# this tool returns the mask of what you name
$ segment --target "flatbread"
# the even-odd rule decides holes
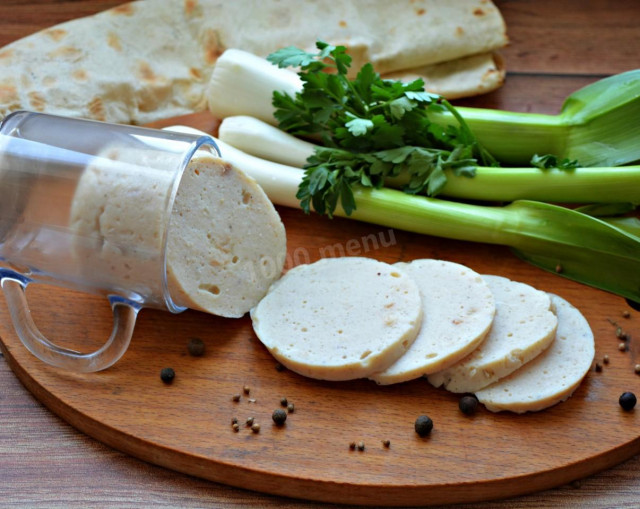
[[[139,0],[87,17],[67,22],[26,37],[0,49],[0,119],[12,111],[21,109],[121,123],[141,124],[206,109],[205,88],[217,58],[226,48],[239,48],[263,57],[281,47],[293,45],[312,50],[317,39],[348,46],[354,60],[354,70],[370,60],[380,73],[419,68],[476,54],[487,54],[505,45],[507,41],[504,22],[497,8],[487,0],[427,0],[397,3],[385,0],[353,1],[239,0],[226,2],[211,0]],[[455,89],[477,92],[484,90],[473,73],[465,73],[466,60],[453,64]],[[449,71],[439,67],[432,81],[435,92]]]
[[[506,73],[504,59],[498,53],[484,53],[412,69],[385,74],[382,77],[407,82],[420,78],[425,82],[425,89],[430,92],[439,94],[448,99],[454,99],[487,93],[500,87],[504,82]]]

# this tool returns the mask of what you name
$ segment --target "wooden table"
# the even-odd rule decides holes
[[[144,507],[200,507],[204,506],[227,507],[319,507],[318,505],[269,496],[203,481],[147,464],[110,449],[78,432],[44,408],[22,387],[4,361],[0,361],[0,507],[87,507],[91,506]],[[521,111],[552,113],[557,111],[566,95],[577,88],[604,76],[638,67],[637,49],[640,45],[640,4],[633,2],[594,1],[588,2],[531,1],[497,1],[507,22],[511,45],[503,51],[509,72],[507,82],[501,91],[463,103]],[[574,507],[640,507],[640,457],[636,457],[618,466],[571,485],[515,499],[474,505],[479,508]],[[89,14],[119,4],[119,0],[32,1],[4,0],[0,5],[0,46],[40,29],[73,18]]]

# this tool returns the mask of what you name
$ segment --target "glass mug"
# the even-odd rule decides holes
[[[182,174],[192,158],[201,151],[219,155],[215,141],[210,137],[20,111],[7,115],[0,124],[0,282],[15,330],[27,349],[40,359],[55,366],[79,372],[91,372],[104,369],[114,364],[128,348],[138,313],[144,306],[177,313],[186,309],[175,303],[168,291],[166,264],[167,235],[172,208]],[[60,347],[43,335],[32,320],[25,292],[27,285],[34,282],[47,283],[106,296],[110,302],[114,317],[111,335],[102,347],[92,353],[82,353]],[[112,219],[125,221],[134,217],[150,227],[106,241],[99,231],[110,227],[97,220],[110,213]],[[106,195],[119,187],[128,194],[124,206]],[[141,205],[128,203],[137,193],[144,196]],[[110,186],[100,188],[101,179],[111,182]]]

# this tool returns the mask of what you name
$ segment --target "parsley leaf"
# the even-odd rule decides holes
[[[424,82],[419,79],[408,83],[392,80],[383,80],[370,63],[363,66],[352,80],[347,76],[352,61],[344,46],[334,46],[318,40],[315,54],[292,47],[284,48],[268,56],[269,61],[280,67],[298,67],[303,89],[293,97],[275,91],[273,95],[273,105],[280,128],[295,135],[320,137],[324,146],[317,147],[305,166],[305,174],[297,194],[304,211],[310,212],[312,206],[318,213],[332,216],[338,204],[350,215],[356,207],[353,192],[355,186],[378,188],[384,185],[385,178],[406,174],[409,180],[403,191],[413,194],[422,193],[435,197],[445,186],[448,172],[473,178],[477,164],[497,165],[496,161],[480,144],[456,110],[442,97],[424,90]],[[431,121],[430,115],[443,111],[451,113],[457,122],[445,128]]]
[[[577,168],[580,166],[577,160],[571,160],[567,158],[559,160],[556,155],[547,154],[541,156],[535,153],[530,162],[532,166],[542,169],[547,169],[556,168],[562,170],[572,170]]]

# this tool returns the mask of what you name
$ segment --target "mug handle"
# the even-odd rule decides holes
[[[32,318],[25,292],[27,285],[32,281],[12,271],[2,270],[0,274],[0,281],[7,303],[13,325],[19,337],[28,350],[42,361],[54,366],[78,372],[93,372],[103,370],[111,366],[120,359],[129,346],[137,316],[140,308],[132,302],[117,296],[109,296],[114,318],[113,328],[109,338],[103,346],[94,352],[84,354],[76,351],[60,347],[50,341],[40,332]]]

